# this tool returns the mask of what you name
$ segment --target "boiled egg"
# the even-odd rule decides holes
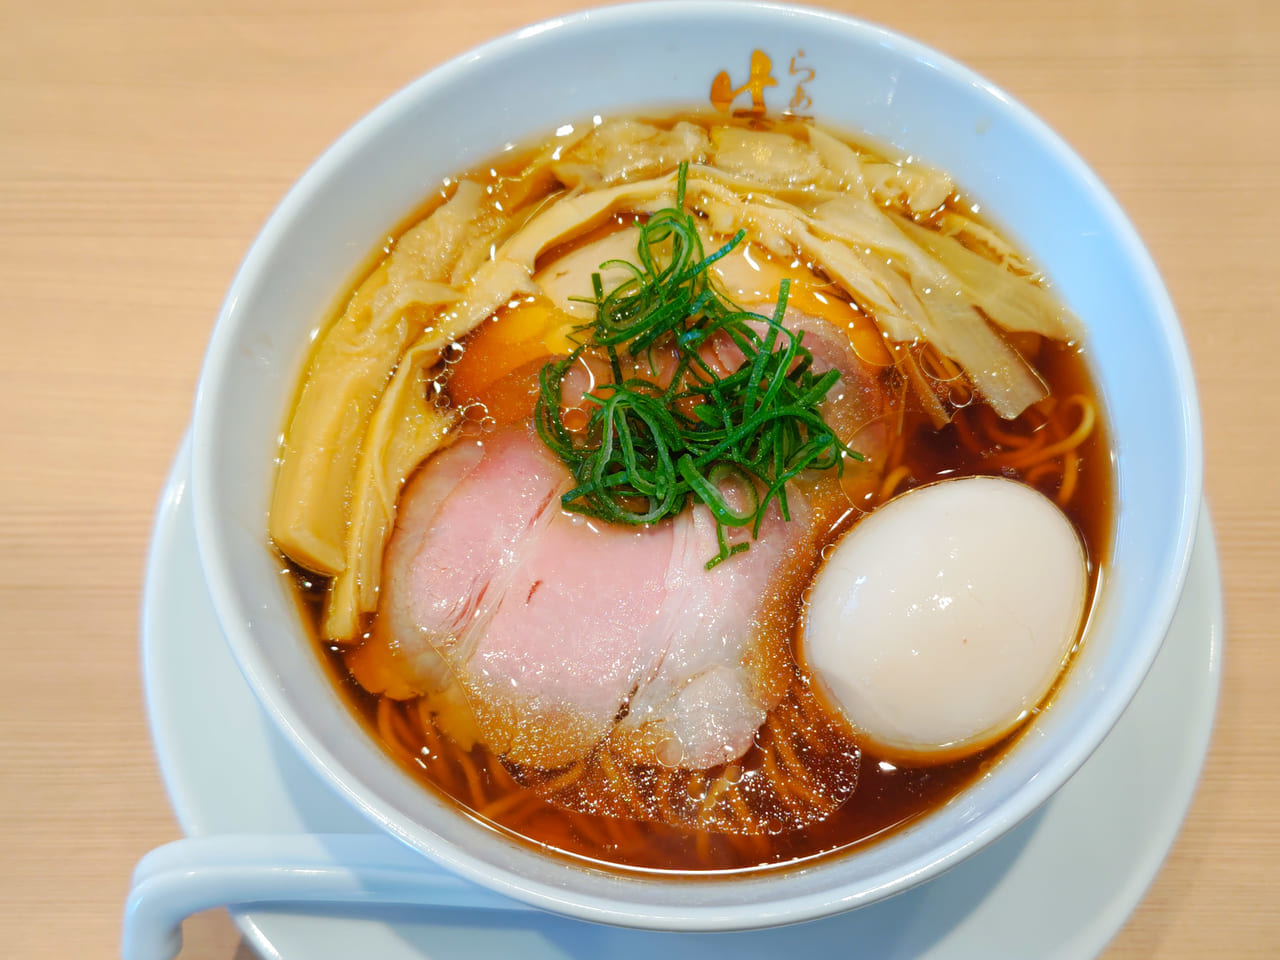
[[[809,591],[800,652],[810,673],[859,738],[890,759],[919,765],[956,759],[995,743],[1016,728],[1045,697],[1068,659],[1081,627],[1087,588],[1085,549],[1073,525],[1053,502],[1027,485],[997,477],[970,477],[940,481],[899,495],[863,519],[830,550]]]

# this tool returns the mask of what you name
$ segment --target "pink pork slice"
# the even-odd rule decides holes
[[[764,677],[758,675],[763,662],[754,646],[763,641],[757,618],[778,569],[810,531],[810,512],[805,498],[794,491],[789,495],[792,522],[783,521],[775,506],[769,509],[757,540],[750,540],[750,548],[707,572],[704,564],[719,551],[714,520],[708,510],[700,506],[683,513],[675,522],[675,543],[667,576],[668,597],[651,629],[668,638],[665,656],[650,681],[632,697],[621,725],[624,731],[639,734],[662,764],[702,769],[736,759],[746,752],[776,699]],[[736,532],[735,540],[745,540],[745,532]]]
[[[772,516],[751,548],[709,572],[703,565],[717,550],[714,524],[704,507],[684,512],[678,519],[642,529],[605,524],[560,510],[559,496],[571,486],[566,469],[526,430],[510,430],[477,444],[466,441],[430,460],[406,489],[387,558],[382,613],[410,683],[422,689],[440,689],[454,679],[462,685],[487,745],[514,761],[552,769],[586,755],[621,720],[655,751],[646,759],[699,768],[734,759],[746,751],[772,702],[765,683],[752,672],[763,659],[752,654],[760,638],[755,619],[774,570],[807,528],[804,506],[791,524]]]

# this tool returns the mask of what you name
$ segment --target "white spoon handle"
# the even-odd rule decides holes
[[[533,908],[458,878],[392,838],[377,834],[292,834],[278,835],[227,834],[183,839],[155,849],[142,858],[135,869],[125,911],[121,950],[123,960],[172,960],[182,945],[181,921],[189,915],[211,907],[318,903],[420,905],[433,908],[528,910]]]

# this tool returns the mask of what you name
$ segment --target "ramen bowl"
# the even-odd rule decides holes
[[[199,386],[193,429],[192,495],[201,562],[226,641],[272,724],[333,789],[380,828],[464,878],[539,907],[586,920],[666,930],[731,930],[802,921],[871,903],[934,877],[1009,831],[1053,795],[1099,745],[1138,688],[1159,649],[1184,580],[1199,505],[1202,469],[1198,414],[1189,360],[1168,295],[1131,225],[1094,175],[1046,126],[1005,94],[946,57],[888,31],[825,12],[765,4],[693,2],[614,7],[556,19],[495,41],[431,71],[358,122],[304,174],[254,240],[216,322]],[[715,87],[720,97],[760,98],[766,111],[796,110],[944,169],[1043,270],[1086,328],[1086,351],[1107,422],[1115,482],[1112,540],[1078,653],[1047,708],[989,770],[945,805],[876,841],[792,867],[700,876],[608,870],[548,853],[479,823],[411,778],[376,742],[340,697],[308,631],[267,533],[266,519],[283,425],[317,327],[367,266],[369,254],[443,182],[510,147],[592,118],[706,107]],[[643,70],[617,50],[644,50]]]

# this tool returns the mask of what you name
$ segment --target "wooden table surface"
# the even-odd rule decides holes
[[[0,349],[0,641],[6,672],[0,709],[0,956],[84,960],[115,955],[129,871],[145,850],[179,836],[151,752],[140,685],[138,630],[141,580],[155,501],[186,424],[203,349],[222,296],[249,241],[292,181],[345,127],[395,90],[442,60],[509,29],[581,5],[574,0],[474,0],[446,5],[400,0],[39,1],[6,0],[0,14]],[[1069,141],[1119,197],[1161,268],[1182,318],[1202,392],[1210,502],[1221,552],[1228,625],[1221,707],[1204,777],[1184,830],[1157,881],[1105,956],[1116,959],[1280,956],[1280,649],[1275,610],[1280,598],[1280,316],[1276,306],[1280,264],[1280,5],[1267,0],[903,0],[877,4],[838,0],[830,5],[886,24],[964,61],[1026,103]],[[211,912],[188,921],[185,958],[250,958],[225,913]]]

